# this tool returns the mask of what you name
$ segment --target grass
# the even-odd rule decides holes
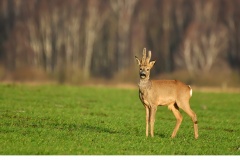
[[[172,132],[175,124],[175,119],[172,113],[165,107],[159,107],[157,114],[155,126],[155,138],[145,138],[145,110],[140,102],[138,98],[138,91],[133,89],[121,89],[94,87],[85,87],[49,85],[37,86],[15,85],[0,85],[0,145],[0,155],[240,155],[240,121],[239,117],[240,105],[240,93],[208,93],[194,92],[190,102],[193,110],[197,113],[199,126],[199,139],[195,141],[194,136],[192,123],[189,117],[183,112],[183,122],[175,139],[170,138]]]

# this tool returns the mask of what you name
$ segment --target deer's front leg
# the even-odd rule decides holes
[[[154,129],[155,117],[157,109],[157,107],[151,107],[150,110],[150,131],[151,137],[154,137]]]
[[[149,117],[150,119],[149,114],[149,110],[148,106],[145,105],[146,113],[146,137],[148,137],[149,129],[149,122],[150,120]]]

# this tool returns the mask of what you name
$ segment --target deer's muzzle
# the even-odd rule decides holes
[[[140,78],[143,78],[141,79],[146,78],[146,73],[144,72],[140,72]]]

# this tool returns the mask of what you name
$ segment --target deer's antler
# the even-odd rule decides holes
[[[148,54],[148,56],[146,60],[146,63],[149,63],[151,58],[151,51],[149,51]]]
[[[144,48],[143,51],[143,56],[141,62],[143,64],[148,64],[150,62],[151,56],[151,51],[148,51],[148,57],[146,53],[146,48]]]
[[[144,48],[143,51],[142,63],[145,63],[146,61],[146,48]]]

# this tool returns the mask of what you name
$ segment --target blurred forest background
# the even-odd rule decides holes
[[[44,81],[53,80],[62,83],[72,83],[77,84],[87,82],[107,82],[136,83],[138,79],[138,68],[134,56],[141,56],[144,47],[152,51],[152,59],[157,60],[151,74],[152,78],[164,79],[168,78],[179,79],[189,84],[212,86],[240,86],[240,0],[0,0],[0,81]]]

